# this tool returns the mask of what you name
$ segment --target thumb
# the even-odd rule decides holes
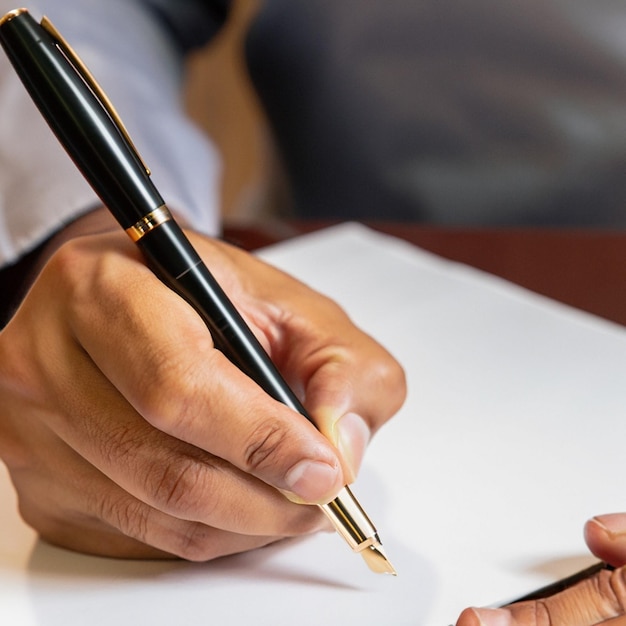
[[[315,420],[321,433],[336,447],[340,455],[345,481],[348,485],[354,481],[359,469],[367,446],[371,437],[371,431],[365,420],[355,412],[349,411],[345,412],[336,407],[327,406],[316,409],[315,414]]]

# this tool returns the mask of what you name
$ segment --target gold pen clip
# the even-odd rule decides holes
[[[73,49],[65,40],[48,18],[44,16],[39,24],[51,35],[58,47],[92,91],[117,127],[127,142],[148,175],[152,174],[138,151],[118,113],[106,94],[83,62]]]

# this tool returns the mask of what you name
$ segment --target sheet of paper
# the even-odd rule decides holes
[[[385,344],[406,367],[410,398],[398,416],[375,437],[354,490],[379,529],[384,545],[399,574],[397,578],[376,576],[334,535],[320,535],[205,564],[128,562],[82,556],[41,544],[15,513],[15,498],[6,472],[0,474],[0,623],[13,626],[122,625],[254,624],[258,626],[381,625],[447,626],[466,605],[502,602],[593,563],[582,538],[582,524],[593,514],[626,509],[622,457],[626,431],[626,329],[555,303],[467,267],[445,261],[410,246],[351,223],[266,249],[261,256],[338,300],[357,323]]]

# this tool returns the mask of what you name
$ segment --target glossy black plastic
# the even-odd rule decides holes
[[[59,140],[96,193],[124,228],[133,225],[145,215],[164,203],[135,153],[105,109],[81,76],[59,48],[53,38],[28,12],[24,11],[4,21],[0,27],[0,43],[35,103]]]
[[[215,344],[234,364],[251,378],[268,394],[312,421],[305,409],[285,381],[272,361],[251,330],[200,258],[176,222],[172,220],[160,225],[139,240],[138,244],[152,269],[169,287],[193,306],[208,326]]]

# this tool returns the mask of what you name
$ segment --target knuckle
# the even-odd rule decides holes
[[[55,274],[62,276],[71,276],[81,259],[82,255],[82,246],[78,244],[76,239],[70,239],[58,248],[51,257],[48,262],[48,266],[53,269]]]
[[[202,517],[210,517],[212,513],[212,472],[207,464],[192,458],[182,456],[165,463],[154,464],[149,470],[146,479],[146,491],[153,505],[158,509],[179,518],[188,518],[198,517],[201,508]]]
[[[175,539],[175,545],[172,546],[172,552],[177,556],[185,560],[199,562],[208,561],[220,556],[220,552],[217,543],[214,539],[212,529],[209,527],[199,522],[189,522],[185,524],[184,531],[178,534]]]
[[[622,567],[610,572],[603,595],[606,597],[610,604],[611,608],[615,610],[617,614],[622,614],[626,609],[626,567]]]
[[[550,607],[546,601],[540,599],[533,604],[533,615],[531,624],[533,624],[536,626],[544,625],[549,625],[553,623],[553,617],[551,612]]]
[[[134,538],[145,543],[149,543],[149,525],[150,508],[140,501],[128,498],[122,503],[114,507],[112,511],[114,521],[116,526],[123,534]]]
[[[141,389],[150,389],[149,393],[143,393],[137,402],[137,410],[156,428],[164,432],[172,432],[177,424],[193,417],[193,400],[196,396],[197,390],[192,382],[195,378],[192,364],[189,360],[178,356],[165,346],[154,346],[150,358],[150,369],[143,374],[144,380],[139,383]]]
[[[52,284],[54,288],[59,289],[67,290],[71,293],[79,293],[83,292],[85,265],[85,248],[83,243],[78,239],[71,239],[58,248],[51,257],[42,272],[42,277],[46,278],[49,276],[53,277]]]
[[[147,503],[126,494],[122,495],[116,492],[101,494],[93,499],[93,511],[94,518],[105,522],[116,529],[123,535],[147,545],[152,545],[158,536],[158,530],[155,536],[155,522],[158,528],[162,526],[162,521],[156,522],[154,518],[159,515],[158,510]],[[205,560],[212,557],[210,552],[214,549],[210,540],[210,528],[201,523],[182,520],[170,520],[170,531],[161,544],[161,548],[178,557],[190,560]]]
[[[215,351],[209,333],[203,332],[194,343],[194,350],[183,350],[176,341],[175,345],[165,341],[149,345],[150,353],[145,355],[151,366],[138,374],[140,388],[150,390],[136,399],[135,409],[157,429],[170,434],[183,435],[198,417],[200,413],[199,407],[204,404],[203,411],[212,409],[202,382],[199,377],[199,371],[212,370],[212,361]],[[202,369],[197,364],[200,357],[202,361]]]
[[[275,465],[280,456],[281,451],[286,445],[287,434],[283,426],[277,420],[265,419],[253,429],[252,429],[248,437],[244,452],[244,462],[246,471],[253,473],[262,471]]]
[[[121,424],[116,428],[111,430],[107,437],[101,438],[100,453],[106,464],[119,467],[124,463],[126,475],[134,474],[140,489],[149,503],[159,510],[184,518],[198,511],[201,503],[203,515],[211,514],[211,494],[214,473],[209,463],[179,450],[172,451],[167,459],[160,454],[155,456],[150,454],[153,449],[141,428]]]
[[[113,466],[126,460],[133,459],[146,443],[144,435],[133,425],[126,423],[110,424],[105,434],[101,431],[98,421],[91,422],[90,420],[86,420],[84,426],[86,433],[97,446],[99,455],[107,465]]]
[[[118,530],[124,535],[145,543],[149,543],[150,529],[150,507],[144,503],[132,497],[107,496],[103,495],[95,500],[94,505],[97,518],[106,522]]]
[[[109,324],[125,323],[131,328],[138,330],[139,324],[135,316],[138,304],[149,290],[145,281],[157,280],[149,270],[130,255],[127,250],[111,242],[105,244],[96,245],[91,238],[79,237],[68,241],[58,248],[48,262],[42,273],[49,278],[46,282],[48,290],[55,289],[55,300],[62,301],[71,326],[77,325],[80,329],[98,319],[100,323]]]
[[[219,557],[251,550],[272,543],[280,537],[233,534],[215,529],[198,522],[187,522],[182,532],[178,534],[172,547],[171,553],[188,561],[205,562]]]
[[[121,300],[128,296],[121,285],[119,256],[109,250],[101,251],[97,254],[87,249],[84,242],[80,238],[70,240],[57,249],[42,272],[43,283],[47,285],[46,289],[53,290],[56,302],[62,302],[69,326],[79,328],[92,319],[93,302],[97,301],[100,307],[113,317],[123,310]]]
[[[571,609],[581,614],[593,609],[595,615],[602,615],[603,619],[607,619],[623,615],[626,605],[626,568],[620,568],[613,571],[603,570],[593,577],[562,593],[532,603],[530,608],[533,612],[534,624],[552,624],[566,602],[571,602]]]

